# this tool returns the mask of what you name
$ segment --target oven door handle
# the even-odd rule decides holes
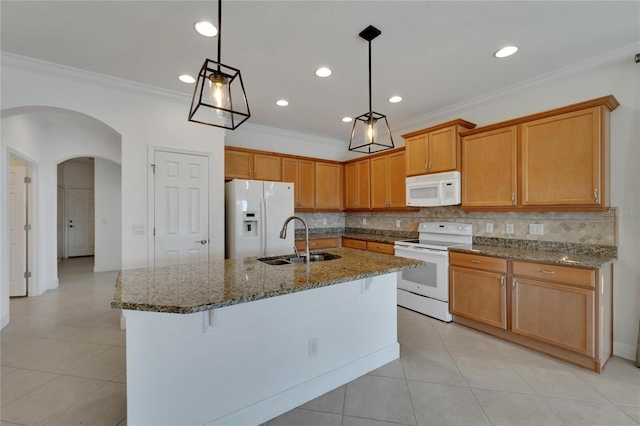
[[[430,255],[444,257],[448,257],[448,251],[446,250],[443,251],[439,250],[435,250],[427,248],[411,246],[397,245],[396,243],[395,249],[401,251],[412,252],[415,254],[420,253],[424,253]]]

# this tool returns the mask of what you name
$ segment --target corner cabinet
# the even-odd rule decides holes
[[[366,159],[355,162],[349,163],[344,166],[345,178],[345,209],[367,209],[371,207],[370,202],[370,160]]]
[[[380,210],[387,209],[406,210],[406,173],[405,148],[398,148],[393,150],[378,153],[347,162],[344,167],[345,179],[344,183],[345,203],[345,210],[368,210],[373,209]]]
[[[541,113],[467,131],[461,133],[462,177],[462,206],[465,211],[601,211],[609,207],[609,122],[610,112],[616,109],[619,104],[612,95]]]
[[[321,210],[338,211],[342,210],[342,188],[343,186],[342,165],[338,163],[332,163],[316,162],[315,169],[315,179],[316,183],[315,194],[315,210]]]
[[[599,372],[612,354],[612,264],[598,268],[576,267],[453,252],[450,256],[450,309],[455,322],[589,369]]]
[[[403,135],[401,136],[405,139],[406,157],[406,176],[422,175],[432,173],[456,170],[460,170],[460,142],[459,133],[463,130],[473,129],[475,124],[459,119]]]

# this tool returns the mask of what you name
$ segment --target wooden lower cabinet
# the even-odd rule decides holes
[[[450,256],[450,309],[455,322],[592,370],[599,372],[612,354],[612,264],[597,268],[574,267],[452,252]]]
[[[503,274],[452,266],[450,270],[450,310],[451,314],[461,316],[503,329],[507,329],[507,312],[505,282],[506,278]]]
[[[337,248],[339,244],[338,237],[333,238],[326,238],[309,240],[309,249],[310,251],[314,250],[334,248]],[[305,249],[305,240],[296,240],[295,243],[297,250],[301,251]]]
[[[594,344],[594,290],[523,278],[513,278],[512,285],[512,331],[521,335],[570,350],[577,353],[591,357],[595,355]]]
[[[357,249],[362,250],[366,250],[380,253],[394,255],[394,244],[390,243],[377,242],[373,241],[367,241],[361,240],[342,237],[342,247]]]

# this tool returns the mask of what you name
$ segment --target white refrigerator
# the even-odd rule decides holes
[[[280,239],[279,234],[286,219],[294,214],[294,198],[293,183],[235,179],[225,184],[226,226],[226,258],[232,259],[255,256],[262,257],[294,253],[294,233],[293,228],[288,230],[286,239]],[[295,226],[290,222],[289,227]]]

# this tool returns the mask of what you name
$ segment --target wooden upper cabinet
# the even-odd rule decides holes
[[[405,151],[400,151],[390,154],[371,158],[371,208],[400,208],[406,206],[406,192]]]
[[[406,176],[420,175],[427,173],[427,168],[428,162],[427,157],[428,147],[427,149],[428,139],[428,135],[425,134],[416,136],[406,139],[405,144],[406,152],[411,154],[406,156]]]
[[[314,161],[283,157],[282,160],[282,182],[294,182],[294,197],[296,209],[313,209],[315,205],[315,163]]]
[[[342,188],[343,184],[342,177],[342,165],[332,163],[316,162],[315,168],[316,186],[315,194],[316,202],[315,208],[321,210],[342,210]]]
[[[522,205],[603,205],[602,180],[601,182],[603,153],[601,133],[602,129],[601,106],[524,123],[521,127],[521,170],[522,178],[521,183]]]
[[[405,151],[403,150],[398,152],[387,155],[388,161],[388,180],[389,202],[388,207],[406,207],[406,158]]]
[[[461,194],[463,207],[484,207],[491,206],[500,207],[517,205],[517,126],[510,127],[462,137],[462,185]]]
[[[349,209],[370,208],[370,161],[368,159],[350,163],[345,165],[345,183],[344,187],[345,195],[345,209]]]
[[[225,151],[225,179],[252,179],[253,175],[253,154],[246,151],[238,151],[226,148]]]
[[[257,180],[281,181],[282,176],[281,165],[281,157],[274,155],[268,155],[253,153],[254,161],[254,169],[253,178]]]
[[[460,143],[459,132],[474,128],[475,124],[459,119],[436,126],[403,135],[405,139],[406,155],[406,176],[420,175],[455,170],[460,170]]]
[[[609,206],[609,177],[610,173],[609,156],[609,115],[619,104],[612,95],[468,131],[462,133],[462,207],[468,211],[477,210],[582,211],[601,211]],[[518,190],[512,189],[514,182]],[[513,148],[506,147],[513,144]]]
[[[432,173],[455,170],[459,167],[457,163],[457,153],[459,149],[459,145],[457,142],[458,135],[456,126],[450,127],[434,131],[429,134],[428,157],[428,172]]]
[[[265,154],[239,149],[225,148],[225,179],[229,180],[234,179],[250,179],[276,181],[282,181],[281,161],[281,157],[277,155]]]

